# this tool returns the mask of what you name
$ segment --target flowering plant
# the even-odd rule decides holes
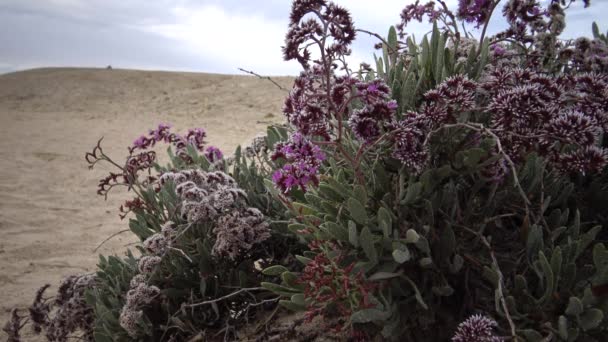
[[[239,147],[231,158],[205,143],[206,131],[197,128],[179,136],[164,124],[135,140],[124,165],[107,157],[99,144],[86,158],[92,167],[99,162],[111,162],[118,170],[99,182],[99,194],[106,196],[115,186],[124,186],[137,196],[120,207],[122,217],[131,216],[129,227],[140,239],[139,256],[101,258],[98,275],[86,283],[88,291],[72,291],[81,311],[95,318],[70,325],[68,331],[81,329],[98,341],[211,339],[314,339],[313,329],[296,330],[298,325],[321,323],[324,331],[351,340],[470,341],[601,341],[608,329],[608,259],[605,206],[608,195],[607,147],[608,113],[607,41],[594,24],[594,39],[561,40],[567,10],[575,1],[497,0],[460,0],[454,13],[443,0],[409,4],[385,37],[356,28],[348,10],[327,0],[294,0],[283,53],[286,60],[297,60],[303,69],[286,98],[283,111],[288,124],[271,127],[244,149]],[[356,34],[371,34],[380,40],[381,56],[353,71],[346,61]],[[50,308],[38,295],[29,315],[36,327],[48,329]],[[433,29],[419,41],[407,34],[407,23],[427,17]],[[487,36],[489,21],[500,9],[510,27],[494,36]],[[162,143],[171,144],[169,166],[158,165],[153,147]],[[286,329],[270,322],[286,309],[300,313]],[[22,317],[16,311],[5,330],[17,341]],[[263,321],[247,332],[249,319]],[[467,28],[480,30],[478,40]]]

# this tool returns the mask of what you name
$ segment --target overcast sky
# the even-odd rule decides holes
[[[287,0],[0,0],[0,73],[37,67],[60,66],[105,67],[166,70],[195,71],[222,73],[239,73],[239,67],[271,75],[297,74],[299,67],[296,62],[283,62],[281,51],[291,2]],[[389,26],[398,22],[400,10],[413,0],[340,0],[335,1],[350,9],[357,27],[385,34]],[[608,0],[592,0],[592,6],[584,11],[580,0],[568,11],[568,26],[565,37],[590,35],[592,21],[597,21],[604,32],[608,29],[608,21],[599,19],[608,14]],[[374,39],[360,35],[353,49],[353,61],[370,61]],[[408,26],[408,31],[420,37],[429,27],[416,23]],[[490,32],[497,32],[505,26],[499,15],[495,16],[490,28]],[[453,9],[458,0],[447,0]]]

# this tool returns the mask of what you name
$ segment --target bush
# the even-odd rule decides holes
[[[455,14],[441,1],[408,5],[401,14],[401,22],[379,41],[380,57],[353,72],[345,62],[356,35],[370,32],[355,29],[349,11],[326,0],[297,0],[293,2],[284,50],[285,60],[297,59],[303,68],[284,104],[287,125],[269,127],[267,133],[226,160],[218,149],[206,145],[204,130],[195,128],[182,137],[163,125],[135,141],[124,164],[105,156],[100,143],[86,157],[91,166],[107,161],[119,170],[100,181],[98,194],[105,195],[116,186],[123,186],[137,195],[121,207],[121,216],[130,215],[129,228],[142,242],[137,256],[101,258],[97,275],[87,278],[87,291],[70,291],[72,298],[86,297],[84,310],[94,317],[94,324],[66,325],[67,333],[83,330],[86,338],[102,341],[215,339],[314,338],[314,333],[281,329],[268,322],[283,309],[304,312],[293,319],[293,325],[315,321],[344,339],[360,340],[457,341],[541,340],[600,341],[607,331],[608,257],[604,209],[608,197],[606,135],[608,128],[608,62],[606,40],[594,23],[594,39],[560,40],[569,3],[552,0],[546,9],[534,0],[507,0],[502,11],[510,28],[492,37],[486,37],[487,24],[501,1],[488,0],[460,1]],[[32,308],[43,307],[42,319],[31,309],[31,321],[48,334],[52,312],[62,317],[76,313],[53,308],[37,297]],[[433,30],[420,41],[405,33],[408,22],[428,17]],[[170,165],[160,166],[151,148],[160,143],[170,144]],[[16,311],[5,329],[17,341],[22,318]],[[482,30],[478,41],[466,30],[464,22]]]

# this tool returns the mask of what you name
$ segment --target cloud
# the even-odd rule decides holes
[[[221,70],[236,72],[238,67],[256,70],[256,72],[268,74],[295,74],[298,69],[297,63],[291,63],[283,62],[281,48],[287,27],[287,20],[272,20],[259,13],[254,13],[247,15],[236,13],[230,13],[223,8],[215,5],[206,5],[195,9],[183,7],[176,7],[172,9],[172,13],[176,20],[173,24],[138,25],[133,27],[149,33],[153,33],[182,43],[191,53],[200,55],[214,61]]]
[[[223,73],[238,73],[237,67],[241,67],[272,75],[295,74],[300,70],[297,62],[283,62],[280,48],[287,30],[290,1],[286,0],[89,0],[0,0],[0,44],[2,51],[0,62],[10,67],[0,66],[0,70],[41,66],[104,66],[110,64],[117,67],[151,69],[184,70]],[[414,0],[336,0],[351,11],[357,27],[385,35],[390,25],[398,24],[400,11]],[[593,1],[590,9],[582,9],[582,2],[575,2],[567,13],[567,27],[564,37],[569,38],[591,34],[590,23],[595,20],[601,24],[603,13],[608,13],[608,1]],[[371,61],[375,38],[360,33],[353,47],[352,61]],[[413,22],[406,29],[419,40],[430,28],[429,24]],[[489,28],[489,34],[497,33],[507,25],[500,16],[501,3]],[[456,8],[457,0],[447,0],[452,9]]]

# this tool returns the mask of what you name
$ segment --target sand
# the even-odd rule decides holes
[[[108,166],[89,170],[83,157],[103,135],[103,149],[118,160],[124,160],[127,146],[137,137],[160,122],[171,122],[180,133],[193,126],[207,129],[209,142],[230,154],[237,145],[248,141],[268,125],[282,121],[281,108],[285,93],[267,81],[247,76],[124,70],[51,68],[0,75],[0,327],[6,320],[11,308],[28,306],[38,288],[46,283],[52,284],[51,294],[63,276],[94,271],[99,254],[123,254],[135,240],[130,233],[119,235],[94,252],[97,245],[107,237],[128,227],[126,220],[120,221],[117,209],[122,202],[132,196],[121,189],[106,201],[96,194],[97,180],[107,174]],[[293,78],[274,78],[288,89]]]

